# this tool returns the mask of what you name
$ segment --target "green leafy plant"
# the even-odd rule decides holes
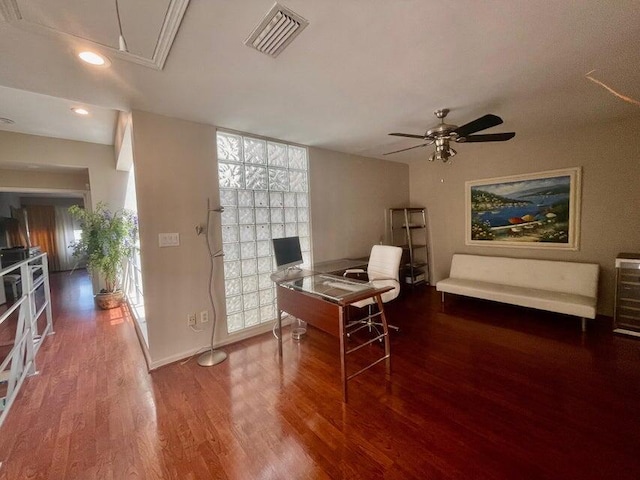
[[[92,275],[100,275],[104,278],[106,286],[105,292],[114,292],[119,289],[123,266],[123,262],[130,257],[135,247],[135,241],[137,230],[137,219],[134,213],[124,209],[113,213],[101,202],[96,205],[95,209],[91,212],[77,206],[69,207],[70,214],[80,222],[82,233],[81,239],[71,245],[73,249],[73,256],[77,258],[86,258],[87,268]]]

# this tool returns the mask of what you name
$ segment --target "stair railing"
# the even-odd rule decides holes
[[[22,293],[6,311],[0,315],[0,326],[17,314],[16,330],[12,348],[0,365],[0,426],[2,425],[26,377],[37,374],[35,358],[46,336],[53,334],[53,327],[47,254],[43,253],[12,265],[0,270],[0,288],[4,288],[4,278],[8,275],[16,275],[19,271],[19,277]],[[44,312],[47,319],[41,333],[37,322]],[[44,299],[41,305],[37,307],[36,297],[41,286]]]

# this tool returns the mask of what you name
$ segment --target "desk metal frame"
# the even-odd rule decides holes
[[[339,338],[340,344],[340,358],[343,400],[346,404],[348,398],[347,381],[384,360],[386,364],[387,376],[391,371],[389,333],[381,295],[393,287],[374,288],[349,295],[341,300],[334,302],[317,295],[294,289],[283,285],[288,280],[292,280],[290,278],[273,278],[277,285],[278,350],[281,361],[283,356],[282,339],[282,312],[286,312],[331,335]],[[346,326],[348,322],[348,307],[353,303],[373,297],[379,309],[383,331],[381,335],[350,349],[346,349]],[[354,374],[347,375],[346,356],[367,345],[380,339],[384,339],[384,355]],[[300,272],[297,276],[298,278],[316,274],[313,272]]]

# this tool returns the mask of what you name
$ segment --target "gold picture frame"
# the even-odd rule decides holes
[[[465,244],[472,245],[527,248],[578,250],[580,233],[581,166],[563,169],[534,173],[470,181],[465,182],[465,205],[466,215]]]

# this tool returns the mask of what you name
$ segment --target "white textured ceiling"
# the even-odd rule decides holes
[[[0,130],[9,131],[104,144],[113,144],[115,124],[117,120],[117,112],[112,109],[107,109],[83,103],[0,86],[0,117],[8,118],[16,122],[12,124],[0,123]],[[70,109],[81,106],[91,112],[86,116],[81,116],[75,113]]]
[[[386,136],[391,131],[422,133],[434,123],[433,110],[445,107],[452,109],[447,122],[460,125],[486,113],[498,114],[506,123],[487,132],[516,130],[516,138],[554,129],[640,115],[640,108],[617,98],[584,77],[587,72],[629,97],[640,98],[640,9],[637,0],[561,2],[534,0],[456,0],[446,3],[429,0],[287,0],[283,3],[310,21],[309,27],[275,60],[243,45],[243,41],[273,4],[273,0],[247,0],[239,1],[191,1],[163,71],[155,71],[114,58],[109,69],[94,69],[79,63],[72,53],[83,45],[78,40],[43,36],[0,22],[0,85],[73,100],[110,109],[138,109],[305,144],[378,157],[384,152],[417,144],[411,140]],[[426,157],[423,148],[393,156],[403,162]],[[87,2],[70,2],[66,17],[75,18],[74,4]],[[63,127],[70,120],[63,116],[51,120]],[[475,146],[459,145],[459,155]]]

